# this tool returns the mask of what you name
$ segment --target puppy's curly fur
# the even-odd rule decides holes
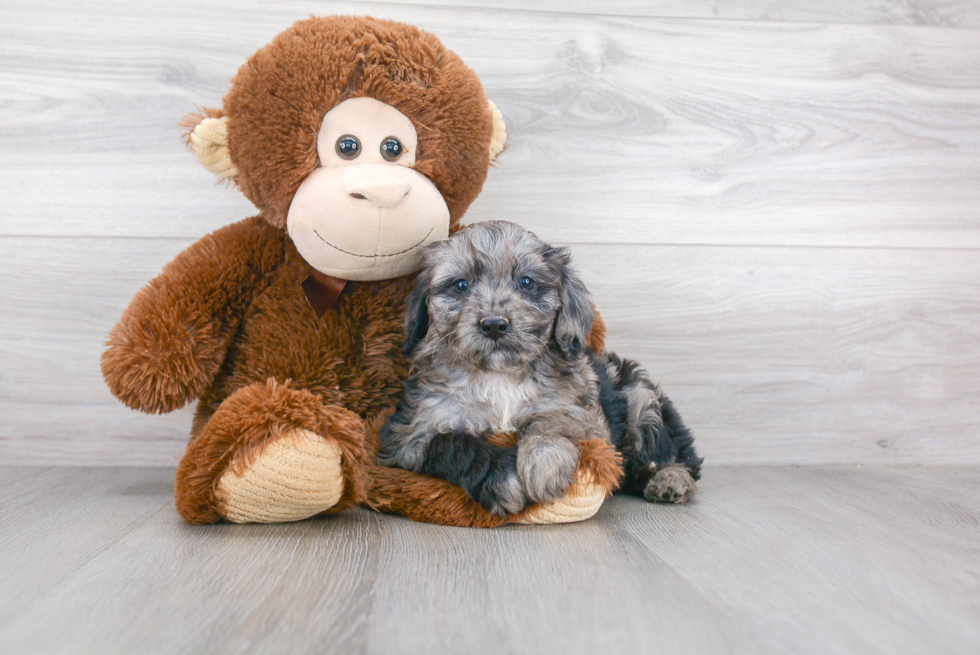
[[[510,222],[494,221],[473,225],[422,251],[424,268],[408,303],[406,352],[413,366],[401,404],[382,429],[378,462],[444,478],[458,485],[489,510],[502,515],[519,511],[529,502],[548,502],[564,494],[572,480],[578,459],[577,441],[598,438],[612,442],[624,457],[624,479],[620,488],[653,501],[685,502],[695,491],[701,463],[693,447],[693,438],[668,399],[635,362],[590,351],[585,343],[596,317],[589,293],[572,268],[568,250],[550,247],[528,231]],[[500,433],[517,433],[517,445],[508,449],[491,445],[486,438]]]

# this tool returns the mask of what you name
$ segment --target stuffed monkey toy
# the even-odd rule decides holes
[[[417,250],[459,228],[459,221],[482,187],[492,160],[502,151],[506,136],[504,122],[472,70],[432,35],[404,24],[370,18],[334,17],[301,20],[253,55],[237,73],[220,109],[206,109],[185,119],[189,145],[204,168],[235,185],[260,210],[257,216],[226,226],[192,244],[136,295],[107,339],[102,372],[111,392],[129,407],[146,412],[167,413],[199,398],[188,447],[176,471],[175,492],[177,510],[188,523],[293,521],[362,505],[418,520],[453,525],[487,527],[516,522],[547,523],[581,520],[592,516],[617,483],[622,469],[613,447],[599,441],[582,443],[576,481],[563,498],[504,518],[490,513],[448,481],[376,465],[377,431],[399,400],[408,367],[401,351],[406,300],[419,267]],[[589,345],[601,352],[604,328],[599,323]]]

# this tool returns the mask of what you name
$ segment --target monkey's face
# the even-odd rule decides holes
[[[223,179],[232,180],[272,227],[287,230],[302,257],[320,272],[345,280],[371,281],[399,277],[419,269],[417,251],[430,242],[446,237],[479,194],[492,161],[503,150],[507,131],[501,114],[486,96],[475,73],[430,34],[404,24],[365,17],[334,16],[299,21],[257,52],[239,69],[220,109],[207,109],[184,118],[188,141],[201,165]]]
[[[411,273],[419,268],[418,252],[423,246],[448,236],[450,213],[441,193],[426,177],[414,170],[418,137],[411,120],[395,108],[373,98],[361,97],[346,100],[326,113],[317,137],[317,149],[320,165],[300,185],[289,206],[286,222],[288,232],[302,257],[320,272],[344,279],[366,281],[387,279]]]

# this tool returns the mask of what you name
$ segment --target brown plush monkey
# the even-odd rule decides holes
[[[109,336],[101,367],[110,390],[129,407],[148,412],[168,412],[200,397],[187,451],[177,468],[176,509],[189,523],[290,521],[349,508],[358,503],[425,521],[467,526],[492,526],[510,522],[561,522],[591,517],[622,473],[613,447],[599,442],[582,444],[578,480],[562,500],[505,518],[492,515],[447,481],[376,465],[377,429],[398,400],[407,368],[402,356],[404,303],[417,269],[417,249],[450,233],[480,191],[491,161],[504,148],[505,125],[474,73],[432,35],[407,25],[369,18],[333,17],[301,20],[252,56],[236,75],[221,108],[187,117],[190,146],[206,169],[232,181],[259,209],[260,215],[222,228],[191,245],[139,292]],[[592,345],[602,349],[601,326]]]

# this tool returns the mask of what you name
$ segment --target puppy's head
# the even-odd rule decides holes
[[[531,233],[515,224],[500,220],[471,225],[448,239],[429,245],[422,253],[423,269],[410,299],[406,323],[408,338],[405,348],[406,354],[437,356],[444,352],[449,361],[465,362],[492,370],[504,370],[522,367],[550,348],[567,359],[583,356],[586,340],[596,319],[589,293],[571,267],[568,250],[548,246]]]

